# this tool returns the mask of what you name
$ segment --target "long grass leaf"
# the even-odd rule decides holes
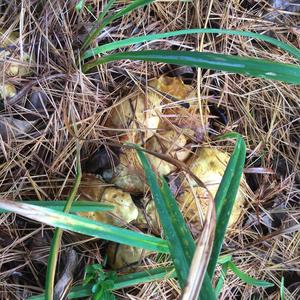
[[[187,230],[185,223],[181,215],[178,221],[174,218],[174,210],[172,202],[168,206],[164,200],[163,195],[160,189],[156,176],[151,167],[145,155],[142,151],[138,149],[138,155],[142,163],[146,176],[147,181],[150,187],[151,192],[154,200],[167,240],[169,244],[170,250],[174,265],[176,269],[179,282],[182,288],[184,287],[186,278],[187,278],[190,264],[192,260],[193,254],[195,250],[195,244],[190,234],[186,236]],[[170,206],[172,206],[172,213],[170,210]],[[184,240],[185,246],[183,243]]]
[[[222,264],[222,265],[232,260],[232,255],[220,255],[218,258],[217,262],[218,264]]]
[[[147,181],[149,185],[165,234],[169,244],[170,252],[177,275],[178,280],[181,287],[184,288],[189,274],[189,270],[196,248],[195,243],[179,209],[177,204],[168,187],[166,182],[164,181],[161,189],[159,185],[156,176],[151,167],[144,153],[137,147],[137,151],[145,172]],[[201,291],[200,292],[200,299],[215,299],[215,295],[208,276],[205,275]]]
[[[92,68],[97,66],[103,64],[113,61],[125,59],[149,61],[188,66],[205,68],[214,70],[218,70],[242,74],[255,77],[259,77],[272,80],[276,80],[300,85],[300,67],[295,65],[286,64],[269,61],[261,59],[252,58],[221,54],[202,52],[176,51],[160,50],[149,50],[147,51],[124,52],[108,55],[83,65],[83,71],[86,72]]]
[[[118,0],[109,0],[105,6],[104,6],[103,10],[99,15],[97,19],[97,22],[101,22],[106,15],[107,15],[109,11],[115,3]]]
[[[225,280],[226,275],[228,270],[228,262],[226,262],[222,267],[219,279],[218,279],[215,290],[216,298],[218,298],[222,290]]]
[[[104,19],[99,18],[96,23],[97,23],[94,30],[90,33],[84,42],[82,46],[81,50],[83,50],[90,46],[90,45],[103,29],[109,24],[115,20],[122,17],[123,16],[138,8],[146,5],[149,4],[155,0],[134,0],[129,4],[122,9],[111,16],[108,17]]]
[[[215,198],[215,202],[218,208],[219,212],[217,216],[215,238],[210,260],[207,271],[210,278],[213,278],[214,273],[217,262],[218,257],[219,257],[225,234],[233,206],[235,202],[236,196],[239,188],[240,182],[242,175],[244,166],[246,154],[246,146],[244,140],[240,137],[238,137],[234,151],[229,161],[223,177],[219,188]],[[226,185],[222,184],[226,181]]]
[[[78,212],[95,212],[99,211],[103,212],[113,210],[114,206],[106,203],[102,203],[91,201],[76,201],[71,207],[69,212],[73,213]],[[21,201],[23,202],[18,201],[15,203],[24,203],[52,209],[60,211],[63,211],[65,206],[67,202],[63,200],[46,201],[32,200],[33,201],[27,200]],[[0,213],[6,213],[9,212],[2,209],[0,209]]]
[[[284,300],[285,299],[284,294],[284,276],[282,276],[280,286],[280,300]]]
[[[95,55],[105,53],[117,49],[131,45],[172,37],[176,36],[192,34],[201,34],[206,33],[221,34],[242,36],[252,38],[263,41],[267,42],[276,46],[281,49],[286,51],[291,54],[299,60],[300,60],[300,50],[295,47],[263,34],[260,34],[246,31],[230,30],[214,28],[198,28],[194,29],[189,29],[163,33],[157,34],[152,34],[125,39],[102,45],[86,51],[83,55],[82,59],[87,59]]]
[[[195,243],[179,209],[175,199],[166,181],[162,178],[162,186],[161,190],[165,203],[168,208],[169,214],[172,219],[178,224],[180,229],[180,233],[183,237],[182,242],[188,245],[188,242],[183,240],[188,237],[190,241],[189,242],[189,254],[193,257],[191,262],[189,263],[190,265],[188,277],[185,279],[185,283],[184,292],[182,296],[182,300],[189,299],[191,298],[196,299],[200,293],[200,299],[205,299],[209,294],[211,298],[213,290],[209,278],[206,273],[207,262],[201,269],[195,260],[195,255],[197,255],[197,249]],[[202,251],[206,249],[203,249],[202,247],[198,249]],[[203,258],[199,252],[199,257]],[[193,269],[194,265],[197,268]],[[209,259],[209,253],[208,256]]]
[[[143,283],[159,280],[163,280],[167,279],[176,278],[176,273],[173,266],[168,267],[161,267],[140,272],[124,275],[118,276],[114,284],[113,290],[117,290],[123,288],[124,288]],[[80,298],[87,297],[92,295],[92,284],[88,285],[78,285],[73,287],[70,291],[67,298],[70,299],[75,299]],[[230,255],[224,255],[219,257],[218,262],[220,264],[224,264],[232,259]],[[42,294],[30,297],[26,300],[44,300],[46,295]]]
[[[156,237],[130,230],[107,224],[91,220],[86,218],[49,209],[23,203],[16,203],[12,201],[5,200],[0,198],[0,208],[4,209],[11,212],[14,212],[30,219],[53,226],[94,237],[116,242],[119,243],[142,248],[152,251],[165,253],[169,253],[168,245],[166,241]]]
[[[174,269],[174,267],[170,267],[162,268],[163,267],[155,269],[150,269],[146,271],[119,276],[118,276],[116,281],[115,281],[113,289],[115,290],[137,285],[141,283],[142,283],[159,280],[172,278],[176,277],[176,273]]]
[[[143,283],[155,281],[160,280],[170,279],[176,277],[176,273],[173,267],[161,267],[159,268],[151,269],[141,272],[123,275],[118,276],[114,283],[113,290],[117,290],[119,289],[137,285]],[[69,299],[75,299],[79,298],[88,297],[92,295],[92,284],[88,285],[78,285],[72,288],[69,293],[67,297]],[[45,300],[45,295],[43,293],[42,295],[32,296],[26,300]]]
[[[232,262],[228,262],[227,264],[229,269],[242,280],[246,283],[253,286],[261,287],[265,287],[265,288],[274,286],[274,284],[266,281],[258,280],[254,278],[251,277],[237,268],[237,266]]]

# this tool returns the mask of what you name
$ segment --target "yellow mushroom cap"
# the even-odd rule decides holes
[[[213,148],[202,148],[198,151],[196,160],[191,164],[190,169],[205,185],[207,189],[198,186],[194,180],[190,180],[191,187],[186,184],[184,192],[177,198],[184,214],[192,223],[196,223],[196,227],[201,228],[201,215],[204,215],[207,209],[207,204],[209,200],[208,190],[214,199],[225,171],[228,162],[230,158],[228,154],[217,149]],[[243,206],[246,198],[246,192],[244,188],[245,183],[245,179],[243,178],[243,187],[241,183],[229,222],[228,227],[232,228],[239,218],[242,213]],[[197,200],[199,205],[197,207]],[[199,206],[200,212],[198,209]]]
[[[8,35],[7,31],[1,30],[0,31],[0,39],[1,47],[6,47],[10,45],[15,45],[18,39],[18,34],[14,32],[10,32]]]
[[[186,128],[190,127],[194,130],[198,130],[202,126],[197,111],[199,104],[194,101],[196,105],[191,105],[188,109],[176,103],[176,100],[181,101],[188,101],[192,98],[196,99],[195,94],[195,89],[190,85],[186,85],[180,78],[172,77],[163,76],[149,81],[147,90],[144,94],[140,89],[136,88],[131,94],[121,99],[111,110],[107,118],[106,127],[115,129],[115,131],[111,130],[108,134],[113,135],[118,134],[121,141],[127,141],[142,144],[154,134],[158,128],[165,128],[170,127],[167,122],[160,121],[167,115],[172,114],[173,117],[167,116],[166,118],[171,120],[171,123]],[[205,125],[207,125],[207,118],[205,115]],[[168,97],[174,98],[172,101]]]
[[[158,234],[159,235],[161,231],[161,228],[158,213],[155,204],[154,200],[151,200],[145,205],[145,209],[138,209],[139,211],[138,217],[135,222],[134,222],[137,227],[141,229],[150,229],[154,234]]]
[[[145,256],[150,254],[150,252],[140,248],[133,247],[128,245],[112,243],[113,242],[109,243],[107,248],[106,251],[108,258],[108,263],[111,267],[113,269],[118,269],[130,266],[132,264],[136,263],[140,260]]]
[[[144,193],[145,189],[146,183],[145,175],[140,162],[137,156],[136,150],[132,149],[125,149],[119,156],[120,161],[118,165],[113,169],[104,171],[103,176],[106,180],[125,191],[135,194]]]
[[[107,187],[104,191],[101,198],[100,202],[110,204],[114,206],[114,210],[107,212],[83,212],[78,215],[84,216],[96,221],[103,222],[109,224],[118,226],[127,224],[134,220],[138,217],[138,210],[134,203],[130,194],[119,189],[114,187]]]
[[[27,76],[32,74],[32,69],[29,65],[29,62],[32,60],[29,54],[23,51],[22,56],[20,54],[20,50],[16,49],[12,50],[12,46],[17,49],[18,40],[18,33],[13,33],[7,34],[3,31],[0,30],[1,51],[0,49],[1,68],[7,76]]]
[[[146,149],[157,153],[168,154],[172,157],[181,161],[185,161],[189,156],[191,152],[183,148],[187,143],[187,137],[183,134],[178,133],[174,130],[168,130],[158,134],[149,139],[146,143],[145,146]],[[152,155],[147,155],[148,158],[152,166],[157,172],[159,175],[163,176],[167,175],[176,170],[175,166],[159,158]]]
[[[81,182],[79,187],[78,192],[80,195],[80,200],[87,200],[91,201],[100,202],[105,189],[106,189],[107,185],[107,184],[102,181],[101,179],[96,176],[92,174],[84,173],[82,176]]]
[[[165,76],[163,75],[157,79],[150,81],[149,84],[151,86],[162,92],[174,97],[179,100],[184,100],[189,97],[189,96],[193,91],[193,86],[184,84],[182,80],[178,77],[171,77]]]
[[[111,110],[107,119],[106,125],[107,127],[116,129],[116,131],[111,131],[110,134],[114,135],[119,129],[122,141],[128,141],[140,144],[145,140],[152,136],[159,124],[159,116],[158,114],[161,110],[160,106],[161,102],[161,97],[157,96],[153,91],[149,91],[144,95],[137,87],[130,95],[121,99]]]
[[[5,57],[3,53],[7,53],[8,52],[4,50],[0,52],[0,56],[3,60],[2,64],[1,62],[1,67],[2,67],[6,75],[11,77],[16,76],[21,76],[19,77],[28,76],[32,74],[32,69],[29,65],[30,60],[30,56],[26,53],[23,53],[23,55],[21,58],[19,54],[5,55]]]
[[[3,83],[5,84],[0,84],[0,99],[3,99],[12,97],[16,95],[16,89],[14,85],[9,83]]]

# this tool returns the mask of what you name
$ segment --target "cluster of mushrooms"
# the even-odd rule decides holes
[[[195,89],[190,85],[185,84],[179,77],[173,77],[161,76],[148,82],[146,91],[138,87],[129,95],[123,98],[114,105],[107,116],[106,126],[109,130],[108,135],[118,138],[120,143],[128,142],[138,144],[150,151],[160,154],[165,154],[179,161],[184,162],[195,175],[205,184],[206,188],[200,187],[193,180],[189,180],[178,171],[176,166],[153,155],[146,154],[157,175],[176,178],[173,188],[176,198],[187,221],[194,230],[200,232],[208,201],[208,192],[215,196],[225,170],[229,157],[227,153],[212,147],[201,147],[201,143],[209,125],[208,112],[197,100]],[[160,235],[161,227],[154,203],[147,185],[144,172],[135,150],[126,147],[120,154],[118,164],[104,170],[101,175],[84,174],[79,190],[80,198],[114,205],[114,209],[109,212],[84,212],[79,215],[98,221],[124,227],[130,224],[145,232]],[[16,86],[8,81],[12,78],[27,76],[32,73],[28,63],[30,59],[26,52],[21,55],[17,46],[18,36],[14,34],[5,36],[4,32],[0,32],[1,39],[0,60],[2,78],[0,82],[0,100],[4,101],[16,95]],[[127,267],[140,260],[142,256],[150,253],[141,249],[109,242],[107,249],[108,264],[114,269]],[[15,137],[21,132],[28,130],[32,125],[32,121],[19,119],[11,116],[1,117],[0,127],[1,137],[5,138],[1,127],[9,127]],[[231,229],[240,217],[245,199],[247,185],[243,178],[229,223]],[[39,99],[31,99],[39,106]]]
[[[203,223],[207,206],[209,191],[214,198],[217,191],[230,156],[225,152],[214,147],[201,146],[204,132],[209,127],[208,110],[200,107],[193,87],[184,83],[179,77],[172,77],[162,76],[149,82],[146,92],[137,87],[131,94],[123,98],[114,105],[107,116],[106,127],[112,130],[108,134],[112,136],[117,136],[120,141],[138,144],[150,151],[161,154],[166,154],[175,159],[185,163],[189,168],[204,184],[207,188],[199,187],[192,179],[188,179],[172,164],[152,155],[146,154],[157,176],[176,177],[175,195],[182,212],[190,226],[199,233]],[[110,212],[84,212],[79,215],[98,221],[118,226],[124,226],[133,225],[145,232],[160,235],[161,227],[154,203],[147,185],[144,172],[135,150],[128,148],[124,148],[119,157],[119,163],[103,171],[101,175],[84,174],[79,191],[81,198],[114,205],[114,209]],[[143,257],[151,253],[144,250],[110,242],[107,247],[108,264],[114,269],[126,268],[137,262]],[[247,185],[243,177],[229,224],[229,229],[234,227],[241,215],[246,196]],[[192,149],[196,144],[197,150]],[[138,199],[139,205],[136,205]]]
[[[129,95],[123,98],[114,105],[107,116],[106,126],[109,130],[108,135],[118,138],[120,143],[128,142],[138,144],[150,151],[160,154],[166,154],[179,161],[184,162],[195,175],[205,184],[206,188],[200,187],[195,182],[177,174],[177,167],[153,155],[147,154],[148,159],[158,176],[178,175],[176,181],[176,198],[185,217],[194,230],[200,232],[205,215],[209,192],[215,196],[225,170],[229,157],[227,153],[212,147],[201,147],[201,142],[209,125],[208,111],[198,103],[194,87],[186,84],[179,78],[162,76],[149,81],[145,92],[139,86]],[[84,212],[79,215],[98,221],[124,227],[131,224],[142,230],[160,236],[161,228],[158,216],[146,182],[144,171],[134,149],[124,148],[120,154],[118,164],[104,170],[101,175],[84,174],[79,191],[80,198],[114,205],[114,209],[109,212]],[[0,83],[0,100],[5,101],[17,94],[15,85],[9,82],[10,78],[29,76],[32,73],[28,63],[31,57],[23,51],[22,56],[17,46],[19,37],[15,34],[6,35],[1,31],[0,63],[2,75]],[[118,269],[126,267],[140,260],[143,255],[149,255],[148,251],[128,246],[109,243],[107,247],[108,262],[113,269]],[[9,128],[15,137],[29,129],[35,121],[23,120],[10,116],[1,118],[0,126],[2,138],[5,138],[1,127],[5,126],[7,134]],[[247,185],[243,178],[228,228],[232,228],[240,217],[245,199]],[[40,101],[33,98],[33,102],[38,106]],[[192,149],[197,144],[197,151]],[[139,206],[136,205],[138,197]]]

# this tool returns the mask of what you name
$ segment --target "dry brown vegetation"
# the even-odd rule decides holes
[[[28,133],[0,138],[0,189],[2,198],[18,200],[31,199],[63,199],[65,187],[70,187],[74,179],[76,139],[70,127],[70,122],[77,122],[79,139],[84,140],[81,156],[83,165],[99,149],[114,155],[108,145],[117,141],[108,137],[105,122],[112,105],[136,86],[144,90],[146,81],[162,74],[181,77],[197,89],[199,100],[210,108],[210,127],[201,143],[214,145],[209,138],[214,134],[235,130],[242,134],[247,144],[246,176],[252,191],[244,211],[244,216],[227,237],[224,249],[233,255],[238,267],[253,277],[274,282],[278,286],[267,289],[250,287],[229,273],[220,299],[278,299],[281,276],[285,276],[285,294],[287,299],[299,299],[300,289],[299,223],[300,151],[300,90],[297,86],[214,71],[202,70],[151,63],[124,61],[111,63],[88,75],[82,73],[77,67],[76,58],[84,37],[93,24],[94,16],[86,10],[79,14],[74,9],[76,1],[51,0],[47,1],[23,0],[8,1],[2,0],[0,6],[1,30],[7,32],[15,31],[20,32],[20,52],[25,51],[31,55],[30,67],[34,70],[31,76],[7,78],[2,74],[1,80],[9,81],[17,86],[17,95],[5,101],[0,113],[0,118],[11,115],[24,120],[29,112],[25,105],[33,91],[44,92],[47,111],[34,114],[38,121]],[[267,1],[212,1],[201,0],[193,2],[160,1],[124,17],[105,29],[98,39],[101,43],[132,36],[205,26],[244,30],[265,33],[300,47],[300,29],[299,14],[293,12],[270,20],[270,6]],[[11,214],[0,214],[0,299],[24,299],[34,293],[42,293],[44,286],[46,261],[53,229]],[[264,58],[295,64],[295,60],[274,47],[241,37],[209,35],[194,36],[178,37],[145,45],[132,46],[131,49],[196,49]],[[60,272],[64,266],[65,249],[71,247],[77,252],[78,260],[74,281],[82,280],[84,266],[89,263],[101,263],[103,243],[97,240],[80,236],[76,234],[66,233],[63,238],[60,260]],[[117,292],[118,299],[177,299],[179,290],[175,280],[145,284]],[[86,1],[93,6],[95,16],[102,8],[102,1]],[[141,264],[156,265],[155,257],[145,258]],[[193,141],[190,147],[199,147],[199,142]]]

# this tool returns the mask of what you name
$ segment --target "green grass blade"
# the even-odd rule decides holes
[[[90,236],[136,247],[138,247],[153,251],[165,253],[169,253],[168,245],[166,241],[156,237],[137,232],[111,225],[95,221],[82,217],[57,211],[42,207],[40,207],[23,203],[16,203],[12,201],[0,200],[0,208],[19,214],[30,219],[56,227]]]
[[[226,275],[228,270],[228,262],[226,262],[222,267],[221,273],[216,286],[215,290],[216,298],[218,298],[222,290],[225,280]]]
[[[213,28],[197,28],[195,29],[190,29],[164,33],[158,34],[153,34],[125,39],[102,45],[86,51],[83,55],[82,59],[87,59],[95,55],[105,53],[117,49],[131,45],[162,39],[176,36],[192,34],[201,34],[206,33],[221,34],[242,36],[252,38],[270,43],[285,51],[289,53],[295,57],[300,61],[300,50],[293,46],[280,41],[263,34],[260,34],[252,32],[232,30],[221,29]]]
[[[78,212],[93,212],[102,211],[102,212],[111,210],[115,207],[113,205],[91,201],[76,201],[71,207],[69,212],[73,213]],[[48,208],[59,211],[63,211],[67,201],[62,200],[46,201],[41,201],[37,200],[29,201],[25,200],[21,202],[19,201],[15,202],[18,203],[24,203]],[[2,213],[9,212],[4,210],[0,209],[0,213]]]
[[[182,243],[188,244],[186,240],[188,237],[190,246],[189,249],[191,253],[187,253],[193,257],[195,253],[196,247],[195,243],[189,230],[187,227],[183,217],[179,209],[176,201],[166,181],[162,178],[162,186],[161,191],[163,195],[163,198],[170,214],[170,216],[179,226],[179,234],[182,235]],[[201,290],[200,289],[199,299],[207,299],[208,296],[210,299],[214,299],[213,293],[213,289],[211,284],[210,279],[205,272]],[[180,256],[176,257],[180,260]],[[185,281],[186,284],[187,277]],[[188,264],[191,265],[191,262]],[[171,252],[171,245],[170,250]],[[173,245],[172,241],[171,242]],[[180,263],[179,266],[180,268]]]
[[[136,147],[140,159],[142,163],[151,192],[167,239],[168,240],[170,252],[177,275],[178,280],[181,287],[184,288],[189,274],[189,270],[193,257],[196,248],[195,243],[179,209],[177,204],[166,182],[164,181],[161,189],[159,185],[156,176],[151,167],[150,164],[145,155],[140,148]],[[214,291],[211,285],[209,277],[205,274],[200,294],[200,299],[215,299]]]
[[[180,285],[183,288],[188,275],[189,269],[195,249],[195,244],[186,226],[183,218],[179,211],[179,220],[175,219],[175,214],[178,216],[174,210],[174,203],[173,199],[169,200],[169,206],[164,199],[164,197],[157,180],[156,176],[151,167],[144,153],[139,149],[137,149],[139,157],[142,163],[146,176],[147,181],[149,185],[164,231],[170,247],[170,251],[177,274]]]
[[[258,280],[254,278],[251,277],[240,270],[237,267],[233,262],[228,262],[228,268],[237,276],[246,283],[253,286],[261,287],[265,287],[265,288],[274,286],[274,284],[266,281]]]
[[[222,264],[222,265],[232,260],[232,255],[220,255],[218,258],[217,262],[218,264]]]
[[[284,276],[282,276],[280,286],[280,300],[284,300]]]
[[[118,276],[113,289],[115,290],[137,285],[141,283],[149,282],[159,280],[172,278],[176,277],[176,273],[174,269],[174,267],[168,267],[164,268],[160,268],[154,269],[136,273],[119,276]]]
[[[154,269],[150,269],[146,271],[130,274],[118,276],[113,286],[113,290],[117,290],[119,289],[137,285],[143,283],[155,281],[159,280],[170,279],[176,277],[176,273],[175,272],[174,267],[162,267]],[[75,299],[79,298],[88,297],[92,295],[92,284],[84,286],[80,285],[76,286],[72,288],[68,295],[67,299]],[[32,296],[26,300],[44,300],[46,296],[42,295]]]
[[[234,151],[228,163],[228,165],[223,176],[221,183],[215,198],[215,202],[218,209],[218,213],[216,221],[216,225],[215,238],[210,260],[207,271],[210,278],[213,278],[214,273],[218,258],[219,257],[224,238],[228,223],[231,213],[236,197],[243,171],[245,161],[246,153],[246,147],[245,143],[241,137],[238,137]]]
[[[53,238],[51,244],[48,260],[46,276],[45,285],[45,300],[53,300],[54,296],[54,292],[55,276],[58,257],[63,231],[61,228],[55,228]],[[76,176],[75,180],[74,185],[71,190],[65,205],[63,212],[68,213],[71,208],[74,201],[76,197],[81,180],[82,176],[80,157],[80,147],[78,143],[77,147],[76,162]]]
[[[195,243],[189,230],[186,225],[185,221],[173,196],[170,192],[167,182],[162,178],[162,186],[161,191],[164,204],[163,209],[159,215],[162,224],[166,224],[163,226],[165,235],[169,242],[169,246],[173,261],[175,267],[177,272],[179,281],[181,281],[181,287],[184,287],[188,276],[189,270],[193,257],[196,247]],[[167,221],[162,219],[168,219]],[[143,165],[145,169],[145,165],[143,164]],[[145,170],[147,175],[146,168]]]
[[[104,5],[103,11],[102,11],[97,19],[97,22],[101,22],[103,19],[107,14],[113,5],[115,4],[116,0],[109,0],[105,6]]]
[[[276,80],[300,85],[300,67],[295,65],[286,64],[269,61],[261,59],[252,58],[221,54],[202,52],[176,51],[157,50],[150,50],[146,51],[124,52],[108,55],[83,65],[83,71],[86,72],[96,66],[113,61],[125,59],[149,61],[188,66],[205,68],[214,70],[218,70],[242,74],[255,77],[259,77],[272,80]]]
[[[102,18],[98,18],[96,27],[88,36],[84,42],[82,46],[81,50],[83,50],[90,46],[90,45],[93,41],[100,33],[106,26],[115,20],[122,17],[123,16],[138,8],[146,5],[149,4],[155,0],[135,0],[116,13],[102,20],[100,19]],[[109,1],[110,5],[113,5],[110,3]]]
[[[75,6],[76,11],[80,12],[81,11],[83,10],[86,0],[80,0],[80,2],[79,0]]]
[[[176,278],[176,273],[173,266],[168,267],[161,267],[154,269],[150,269],[143,272],[139,272],[131,274],[118,276],[113,289],[116,290],[123,288],[129,287],[137,284],[166,279]],[[87,297],[92,295],[91,288],[92,290],[92,285],[87,285],[85,286],[81,285],[77,285],[71,289],[68,295],[68,299],[75,299],[80,298]],[[218,263],[223,265],[231,259],[230,255],[219,256]],[[44,300],[46,295],[42,294],[30,297],[26,300]]]

